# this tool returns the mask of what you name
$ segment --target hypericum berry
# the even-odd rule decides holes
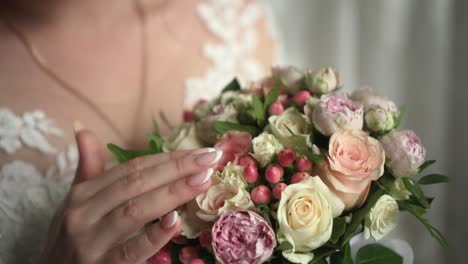
[[[300,157],[296,159],[296,169],[299,171],[309,171],[312,167],[312,163],[308,158],[304,157]]]
[[[256,167],[252,165],[248,165],[248,166],[244,168],[243,173],[244,179],[245,179],[247,183],[254,183],[258,181],[259,176],[257,167]]]
[[[309,176],[311,175],[306,172],[298,172],[294,174],[291,179],[291,184],[297,183],[300,182],[304,179],[308,177],[311,177]]]
[[[273,188],[272,192],[274,197],[279,200],[281,197],[283,191],[287,186],[287,184],[283,182],[279,182],[281,183],[276,184]]]
[[[157,253],[151,258],[149,263],[154,264],[172,264],[172,260],[170,251],[162,250]]]
[[[292,149],[286,148],[282,150],[281,150],[278,155],[278,162],[281,166],[286,167],[290,166],[294,161],[296,159],[296,155],[294,151]]]
[[[212,240],[212,236],[210,231],[204,231],[200,234],[199,238],[199,242],[202,247],[205,247],[211,245]]]
[[[284,108],[283,104],[280,101],[276,101],[270,106],[269,111],[270,115],[279,115],[283,113],[285,109]]]
[[[189,264],[190,261],[194,259],[198,258],[198,254],[196,248],[192,246],[186,246],[182,248],[179,254],[179,260],[184,264]]]
[[[201,259],[199,258],[195,258],[197,259],[193,259],[188,263],[191,264],[204,264],[204,261]]]
[[[238,164],[244,167],[245,168],[249,165],[253,165],[254,167],[258,167],[258,163],[256,159],[249,155],[245,155],[240,158]]]
[[[196,114],[192,111],[187,111],[187,110],[183,112],[183,118],[184,122],[192,122],[196,120]]]
[[[304,106],[311,95],[309,91],[300,91],[294,95],[292,99],[294,103],[295,103],[301,107]]]
[[[272,164],[268,166],[265,172],[265,177],[268,182],[274,184],[278,183],[281,179],[283,177],[284,171],[282,167],[276,164]]]
[[[254,203],[259,204],[266,204],[270,202],[271,200],[271,196],[272,194],[270,188],[264,185],[261,185],[254,188],[251,193],[251,197]]]

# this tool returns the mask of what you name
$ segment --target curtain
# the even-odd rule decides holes
[[[362,85],[368,85],[407,109],[402,127],[412,129],[419,135],[427,149],[427,158],[439,161],[426,172],[441,172],[451,176],[451,183],[441,186],[427,188],[430,195],[437,197],[428,214],[429,220],[445,234],[449,242],[449,248],[444,250],[415,218],[401,213],[399,228],[390,235],[409,241],[415,251],[415,263],[468,263],[468,254],[464,252],[468,238],[468,200],[466,196],[468,185],[468,132],[468,91],[468,1],[444,0],[301,0],[288,1],[280,0],[269,0],[269,4],[274,18],[278,37],[282,44],[282,63],[314,68],[328,65],[336,67],[340,72],[345,91],[350,91]]]

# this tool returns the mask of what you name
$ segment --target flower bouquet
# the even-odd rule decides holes
[[[337,91],[341,88],[338,72],[330,67],[307,71],[291,67],[274,67],[270,76],[242,88],[236,79],[229,83],[218,97],[208,101],[201,101],[192,110],[184,113],[185,122],[165,138],[157,130],[149,135],[149,148],[145,150],[128,150],[109,144],[109,148],[121,162],[143,155],[176,150],[212,147],[224,152],[212,176],[212,186],[181,209],[182,233],[148,261],[155,263],[332,263],[402,263],[402,256],[383,246],[371,244],[361,248],[353,259],[350,252],[350,239],[358,234],[368,239],[379,240],[396,226],[396,217],[399,211],[406,211],[415,216],[444,247],[446,242],[442,235],[424,216],[434,198],[427,198],[420,186],[449,181],[445,175],[433,174],[415,178],[436,161],[425,159],[426,151],[414,131],[397,129],[404,113],[393,102],[377,94],[369,88],[358,89],[350,95]]]

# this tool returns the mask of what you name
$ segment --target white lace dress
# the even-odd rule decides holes
[[[46,113],[38,109],[31,109],[27,112],[17,113],[0,105],[0,152],[7,160],[0,160],[0,264],[29,263],[37,253],[46,236],[48,225],[56,209],[62,201],[68,189],[77,165],[78,155],[75,144],[68,142],[66,149],[60,149],[52,143],[61,140],[65,141],[64,132],[54,124],[53,113]],[[186,79],[185,101],[186,105],[191,105],[199,99],[202,93],[206,98],[216,95],[221,87],[235,76],[240,76],[244,81],[258,79],[263,70],[253,55],[257,45],[257,36],[254,25],[259,17],[266,14],[258,3],[243,4],[242,1],[220,0],[208,0],[198,5],[197,12],[209,31],[215,35],[217,40],[204,45],[202,52],[211,65],[202,76],[190,77]],[[53,161],[44,170],[36,164],[16,158],[18,153],[26,149],[36,151],[38,155],[47,155]]]

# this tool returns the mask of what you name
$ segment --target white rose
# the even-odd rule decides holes
[[[344,204],[322,181],[318,176],[313,177],[309,177],[299,183],[288,185],[282,194],[278,208],[277,219],[279,227],[277,235],[279,243],[286,241],[292,245],[292,249],[285,252],[283,252],[283,256],[292,262],[297,263],[307,263],[314,258],[310,251],[320,247],[326,243],[331,237],[333,224],[333,218],[339,216],[344,209]]]
[[[390,188],[390,194],[395,200],[400,201],[409,199],[411,192],[408,191],[404,184],[402,180],[397,178],[394,182],[392,186]]]
[[[258,161],[261,166],[264,167],[270,163],[275,155],[279,153],[283,148],[282,144],[278,140],[274,135],[264,132],[252,140],[254,153],[253,154],[254,158]]]
[[[308,72],[306,75],[306,83],[310,91],[314,93],[323,94],[331,92],[337,88],[340,83],[339,76],[338,72],[334,69],[330,67],[325,67],[317,70],[313,72]]]
[[[252,95],[248,94],[244,94],[239,92],[231,91],[230,91],[223,93],[221,96],[221,105],[224,106],[231,105],[231,104],[236,108],[248,108],[252,106]]]
[[[244,209],[246,210],[254,208],[254,205],[250,197],[250,194],[242,187],[227,182],[223,182],[217,175],[212,178],[213,185],[204,193],[197,196],[196,201],[200,209],[196,214],[199,218],[205,221],[215,221],[219,215],[228,210]]]
[[[393,230],[396,225],[396,217],[398,213],[398,205],[395,199],[389,195],[382,195],[377,201],[368,214],[365,219],[365,226],[363,235],[367,239],[372,236],[374,239],[379,240],[392,230]]]
[[[184,205],[180,214],[181,224],[182,235],[186,236],[187,238],[192,239],[197,238],[203,231],[208,230],[212,227],[212,224],[204,220],[200,219],[197,215],[197,213],[200,209],[195,199],[191,201]]]
[[[280,115],[273,115],[268,119],[270,124],[270,128],[274,136],[285,146],[297,146],[305,143],[310,137],[310,133],[312,133],[312,129],[311,120],[305,115],[301,113],[295,108],[289,108]]]
[[[165,143],[165,148],[170,151],[183,150],[188,150],[195,149],[203,147],[203,145],[199,139],[198,139],[194,123],[186,123],[176,129],[166,138]]]
[[[220,176],[222,180],[222,182],[227,183],[229,183],[236,186],[241,186],[239,187],[244,188],[247,186],[247,182],[246,182],[244,177],[243,174],[244,167],[239,165],[235,165],[230,162],[224,167],[224,169]]]
[[[373,106],[366,111],[364,116],[366,125],[370,130],[374,132],[383,133],[387,132],[391,130],[396,126],[396,122],[398,118],[399,113],[397,112],[389,111],[383,108],[377,106]]]

